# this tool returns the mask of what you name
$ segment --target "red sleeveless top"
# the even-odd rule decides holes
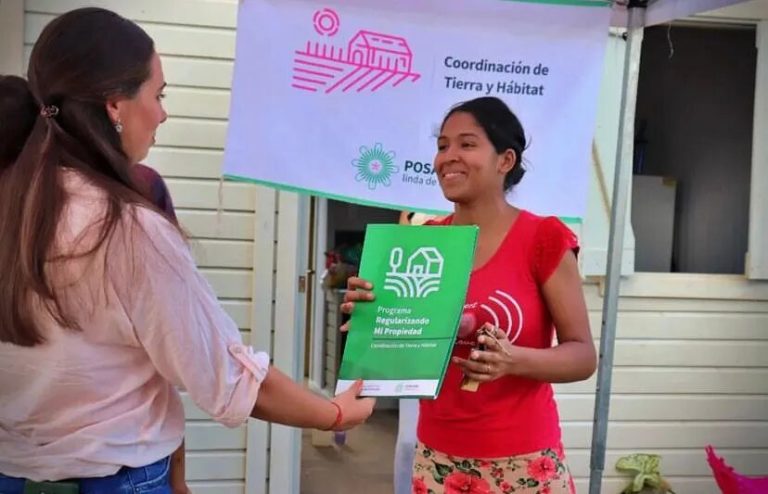
[[[458,365],[450,363],[437,400],[421,400],[418,428],[419,440],[434,449],[450,455],[472,458],[496,458],[513,456],[557,447],[561,440],[559,417],[551,384],[514,376],[507,376],[480,385],[477,392],[461,391],[462,372]],[[513,345],[537,348],[551,348],[554,336],[554,326],[541,292],[541,287],[553,273],[568,250],[578,252],[577,239],[571,230],[555,217],[540,217],[526,211],[521,211],[497,251],[487,263],[472,272],[464,311],[474,312],[479,326],[488,321],[505,331]],[[458,339],[452,354],[466,359],[475,343],[474,333],[470,340]],[[432,225],[450,225],[454,217],[450,216]]]

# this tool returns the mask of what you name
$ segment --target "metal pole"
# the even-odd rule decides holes
[[[600,494],[605,462],[616,326],[622,257],[629,190],[632,168],[635,112],[637,88],[645,11],[644,2],[629,2],[627,41],[625,55],[613,195],[610,223],[606,281],[601,330],[600,353],[598,370],[591,453],[589,494]]]

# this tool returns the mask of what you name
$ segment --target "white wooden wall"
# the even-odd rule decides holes
[[[24,0],[0,0],[0,74],[7,75],[22,75],[23,65],[23,30]]]
[[[622,78],[626,43],[621,37],[623,30],[612,29],[607,41],[603,77],[600,88],[593,151],[593,157],[590,167],[590,181],[586,213],[582,225],[569,225],[579,236],[583,248],[580,257],[580,270],[584,276],[602,276],[606,273],[611,206],[612,202],[621,100]],[[628,207],[621,271],[624,275],[634,271],[634,237],[631,227],[631,209]]]
[[[626,481],[614,470],[616,459],[638,451],[663,455],[662,468],[678,494],[719,494],[705,459],[704,447],[711,443],[739,471],[748,475],[768,475],[768,283],[747,281],[741,276],[662,274],[637,274],[627,277],[623,285],[618,321],[604,492],[619,493]],[[564,440],[572,472],[577,478],[578,492],[587,492],[595,382],[593,378],[585,382],[555,386],[563,423]],[[602,303],[602,285],[584,285],[594,336],[599,337]]]
[[[764,219],[768,170],[765,148],[766,112],[759,110],[765,106],[768,63],[768,24],[764,21],[758,25],[759,56],[755,119],[748,269],[746,276],[632,273],[633,239],[627,235],[622,272],[627,275],[622,281],[608,440],[608,450],[603,493],[619,493],[627,483],[614,469],[617,458],[639,451],[663,455],[662,469],[678,494],[720,494],[705,460],[704,447],[711,443],[737,470],[746,475],[768,475],[768,284],[765,272],[768,236]],[[600,166],[594,165],[588,212],[580,233],[583,245],[582,272],[588,276],[603,275],[608,234],[608,213],[601,175],[610,198],[614,165],[615,142],[620,84],[621,40],[612,38],[607,51],[605,76],[601,90],[596,140]],[[588,484],[595,378],[585,382],[556,387],[563,423],[564,440],[579,492],[586,492]],[[584,284],[594,334],[600,336],[603,287],[595,280]],[[714,20],[740,22],[765,16],[764,7],[752,2],[749,10],[720,13]]]

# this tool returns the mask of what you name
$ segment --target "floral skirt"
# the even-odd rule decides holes
[[[419,441],[417,448],[414,463],[412,486],[412,494],[576,494],[572,478],[565,463],[562,447],[514,457],[489,459],[475,459],[450,456],[430,448]]]

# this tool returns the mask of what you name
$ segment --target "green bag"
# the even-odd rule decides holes
[[[25,483],[24,494],[79,494],[80,490],[78,484],[70,482],[35,482],[27,480]]]

